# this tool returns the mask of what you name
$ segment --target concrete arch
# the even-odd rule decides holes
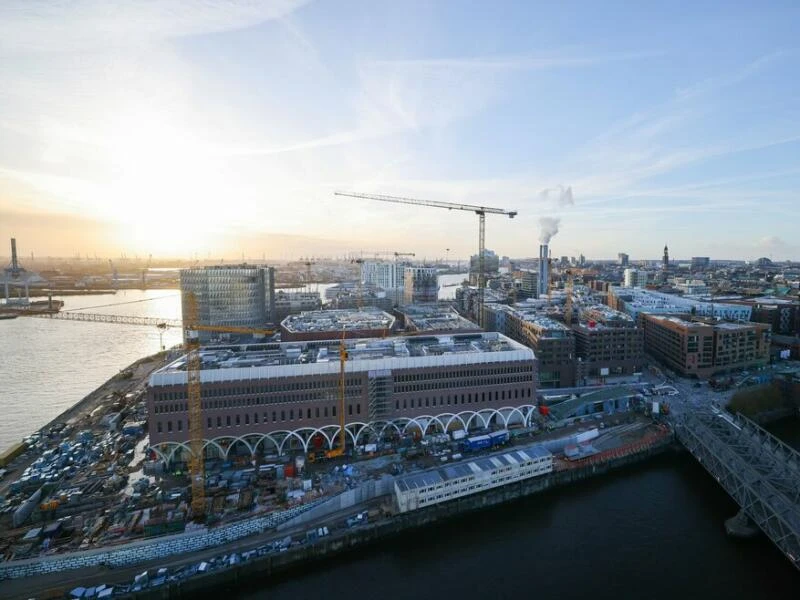
[[[304,452],[307,452],[307,441],[303,439],[303,437],[294,431],[287,431],[286,434],[287,434],[280,443],[278,455],[283,454],[284,446],[288,440],[293,438],[299,441],[303,448]]]
[[[253,448],[250,443],[246,441],[247,435],[243,436],[233,438],[233,439],[228,447],[228,454],[230,454],[230,450],[234,447],[235,444],[240,443],[244,445],[247,449],[251,457],[253,456]]]
[[[233,440],[237,439],[233,436],[220,436],[215,438],[209,439],[204,441],[203,448],[204,452],[209,445],[216,447],[224,459],[227,459],[228,454],[228,450],[230,446],[224,447],[219,443],[222,441],[229,440]]]
[[[402,431],[400,427],[396,423],[395,421],[386,421],[381,427],[379,431],[379,436],[382,438],[387,428],[394,428],[398,435],[402,435]]]
[[[268,441],[272,443],[277,451],[280,445],[279,441],[274,439],[271,434],[264,434],[260,437],[259,441],[254,444],[253,448],[254,454],[257,454],[259,445],[264,444]],[[266,451],[266,445],[264,445],[264,451]]]
[[[456,421],[460,424],[462,429],[466,430],[466,425],[460,415],[453,413],[443,413],[439,415],[440,418],[449,417],[445,422],[445,431],[450,431],[450,426]]]
[[[480,417],[477,412],[471,411],[465,411],[458,413],[461,416],[468,415],[467,419],[465,422],[465,427],[468,432],[470,428],[470,425],[475,419]],[[484,427],[486,426],[483,422],[482,418],[480,418],[482,426]]]

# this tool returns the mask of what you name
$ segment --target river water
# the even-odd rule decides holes
[[[13,320],[0,320],[0,407],[3,417],[0,421],[0,448],[5,448],[44,425],[136,360],[158,351],[160,346],[159,331],[154,327],[66,321],[38,318],[20,317]],[[82,312],[179,319],[180,315],[180,296],[178,290],[125,290],[106,295],[64,296],[64,310],[86,309]],[[181,341],[180,329],[170,329],[164,333],[164,342],[167,348]]]
[[[567,487],[398,536],[374,546],[269,581],[253,582],[230,593],[245,600],[294,600],[307,597],[405,599],[478,598],[495,599],[514,598],[618,600],[632,598],[654,600],[696,599],[723,599],[727,600],[798,598],[800,575],[764,536],[749,541],[727,538],[722,521],[738,512],[737,506],[699,464],[687,454],[665,456],[599,479]],[[782,422],[773,432],[800,449],[800,420]]]
[[[603,478],[564,488],[396,537],[386,542],[269,582],[255,582],[230,594],[248,600],[274,599],[367,597],[385,600],[405,598],[587,598],[617,600],[626,598],[671,599],[680,598],[797,598],[800,576],[765,538],[745,541],[726,538],[722,523],[738,509],[712,478],[687,454],[666,456]],[[37,429],[135,360],[159,350],[159,336],[156,328],[25,318],[0,321],[0,447],[4,447]],[[114,295],[65,297],[65,310],[94,307],[87,311],[178,319],[180,312],[179,294],[173,290],[128,291]],[[772,428],[775,434],[800,449],[800,420],[788,420]],[[180,330],[168,330],[163,341],[168,347],[180,341]],[[450,276],[458,283],[464,276]]]

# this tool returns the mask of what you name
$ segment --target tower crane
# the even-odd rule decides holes
[[[185,332],[185,349],[186,353],[187,391],[189,426],[189,443],[191,454],[189,465],[192,495],[192,511],[194,520],[202,520],[205,515],[205,483],[203,445],[204,432],[201,390],[201,376],[202,361],[200,355],[200,344],[199,335],[200,331],[226,333],[273,335],[275,329],[261,329],[245,327],[208,325],[198,323],[197,299],[194,293],[186,291],[183,320],[183,325]]]
[[[517,211],[508,211],[496,208],[472,205],[419,199],[376,194],[368,194],[349,192],[335,192],[335,195],[374,200],[400,204],[406,204],[472,212],[478,215],[479,219],[478,252],[479,269],[478,276],[478,322],[482,327],[484,322],[483,311],[485,288],[485,259],[484,255],[485,247],[485,214],[500,214],[513,218],[517,215]]]

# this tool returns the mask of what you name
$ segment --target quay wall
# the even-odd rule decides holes
[[[137,599],[156,600],[171,598],[193,598],[198,593],[207,593],[213,589],[221,589],[263,579],[314,561],[323,560],[371,544],[383,542],[388,538],[414,529],[432,525],[452,518],[512,501],[537,493],[602,475],[614,470],[643,461],[665,452],[673,445],[672,435],[637,452],[591,465],[555,472],[545,476],[532,478],[469,496],[410,512],[397,515],[391,518],[322,538],[314,543],[293,547],[286,552],[255,558],[227,569],[193,577],[159,588],[128,595]]]

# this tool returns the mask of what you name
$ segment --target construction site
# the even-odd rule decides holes
[[[386,269],[398,301],[386,310],[362,306],[366,287],[362,278],[354,286],[356,308],[289,313],[276,324],[275,270],[243,264],[186,269],[182,274],[182,321],[154,319],[142,324],[182,328],[184,344],[130,366],[75,407],[0,456],[0,531],[2,535],[0,577],[14,580],[47,575],[54,596],[99,597],[144,593],[219,573],[239,572],[242,564],[275,555],[307,556],[356,528],[387,532],[424,523],[434,514],[445,516],[599,474],[664,449],[670,442],[670,403],[657,397],[670,391],[645,377],[643,332],[634,317],[601,304],[602,298],[585,285],[574,284],[580,270],[563,268],[558,290],[547,243],[555,232],[549,231],[540,247],[534,297],[518,302],[516,284],[504,295],[501,284],[490,290],[485,279],[485,214],[515,217],[515,211],[386,196],[340,193],[362,199],[470,212],[478,216],[479,234],[477,286],[462,285],[452,306],[436,303],[437,273],[431,266],[404,266],[404,302],[399,303],[400,252],[394,252],[394,269]],[[105,322],[125,324],[132,319],[104,316]],[[69,589],[57,583],[65,579],[82,584]],[[54,308],[48,318],[70,318]],[[101,570],[108,565],[118,569],[113,577]],[[363,259],[351,260],[364,273]],[[309,282],[312,262],[305,260]],[[93,320],[85,312],[77,320]]]

